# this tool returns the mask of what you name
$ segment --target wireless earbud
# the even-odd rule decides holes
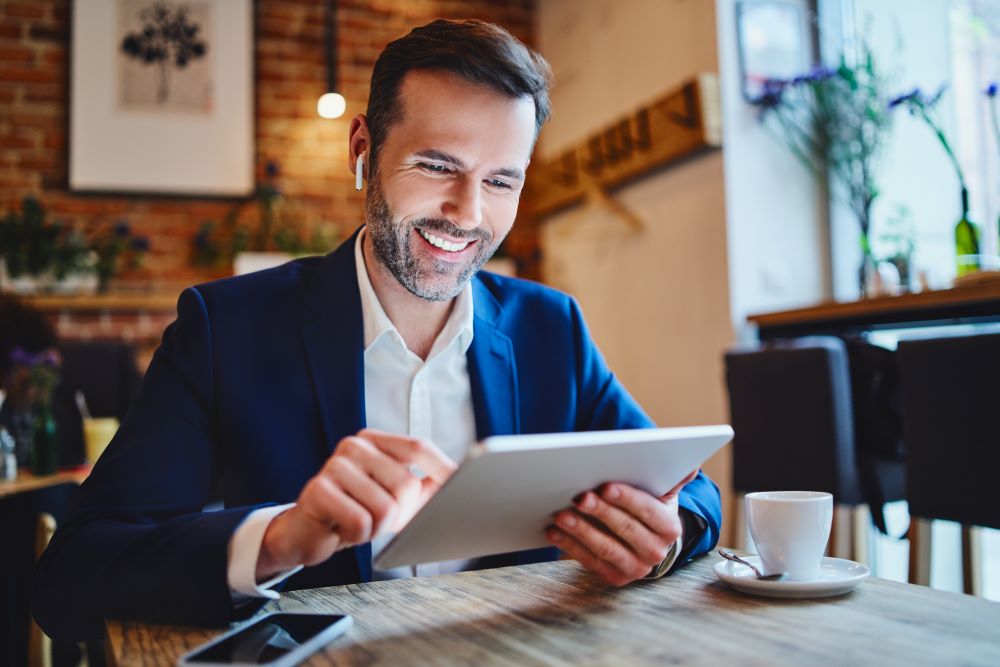
[[[361,191],[363,187],[363,181],[364,163],[365,153],[361,153],[358,157],[356,163],[356,181],[355,186],[357,191]]]

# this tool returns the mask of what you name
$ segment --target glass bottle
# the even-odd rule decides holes
[[[2,426],[0,426],[0,472],[1,470],[0,479],[8,481],[14,481],[17,477],[17,462],[15,441],[12,435]]]
[[[32,473],[38,476],[49,475],[56,471],[58,455],[58,443],[55,420],[50,405],[44,404],[36,408],[34,438],[32,452]]]
[[[979,271],[979,242],[980,238],[978,227],[968,219],[968,190],[963,187],[961,192],[962,196],[962,215],[955,227],[956,259],[956,265],[957,275],[960,276]]]

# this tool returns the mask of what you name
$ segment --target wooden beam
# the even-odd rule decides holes
[[[600,129],[586,139],[549,162],[533,165],[526,198],[531,214],[536,220],[582,201],[597,188],[604,192],[647,174],[651,171],[722,144],[717,75],[701,74],[632,113]]]

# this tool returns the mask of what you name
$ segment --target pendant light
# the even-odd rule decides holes
[[[346,109],[346,100],[337,90],[337,64],[336,60],[337,44],[336,21],[336,0],[326,0],[325,7],[325,48],[327,75],[327,86],[326,91],[317,101],[317,112],[322,118],[335,119],[343,115]]]

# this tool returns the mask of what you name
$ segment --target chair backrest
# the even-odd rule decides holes
[[[1000,528],[1000,375],[1000,334],[971,335],[900,342],[897,350],[902,394],[903,436],[907,451],[907,497],[911,516],[951,520],[966,524]]]
[[[111,341],[79,342],[68,341],[60,344],[62,385],[60,389],[67,392],[70,396],[78,390],[83,392],[92,417],[116,417],[122,421],[141,383],[141,375],[137,367],[134,346],[123,342]]]
[[[735,432],[733,451],[733,482],[735,490],[742,492],[765,490],[813,490],[833,493],[837,503],[856,504],[862,502],[855,458],[850,379],[845,342],[834,337],[807,337],[730,351],[725,356],[732,425]]]
[[[138,370],[133,346],[124,342],[108,341],[83,342],[69,341],[60,344],[59,348],[62,359],[61,380],[53,395],[53,408],[60,440],[60,465],[79,465],[86,457],[81,416],[75,397],[77,391],[82,392],[91,416],[123,419],[141,383],[141,375]]]

